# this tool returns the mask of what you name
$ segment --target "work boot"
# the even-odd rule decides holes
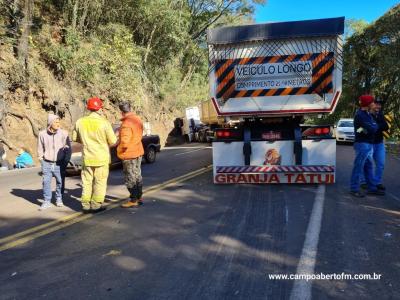
[[[91,209],[90,204],[89,202],[82,202],[82,212],[85,214],[91,213]]]
[[[141,205],[139,201],[137,200],[129,200],[129,201],[121,205],[122,208],[126,208],[137,207],[140,205]]]
[[[102,207],[104,206],[101,207],[96,209],[91,209],[91,212],[94,214],[101,212],[106,210],[106,207]]]
[[[360,198],[366,197],[365,196],[365,194],[359,191],[350,191],[350,194],[355,197]]]
[[[47,209],[51,207],[52,205],[50,201],[44,201],[40,207],[39,210],[42,211]]]
[[[383,184],[379,184],[376,186],[378,190],[385,191],[386,189],[386,188]]]

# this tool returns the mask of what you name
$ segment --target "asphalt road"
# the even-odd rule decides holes
[[[327,186],[305,185],[237,185],[217,186],[212,184],[211,170],[185,180],[162,187],[161,183],[207,166],[211,164],[211,150],[201,145],[193,145],[189,148],[163,150],[154,165],[143,164],[144,184],[147,189],[158,186],[158,189],[146,195],[144,207],[130,209],[115,208],[52,232],[31,239],[26,243],[0,251],[0,299],[256,299],[400,299],[400,293],[400,184],[400,161],[389,156],[384,181],[388,187],[387,196],[356,199],[349,196],[348,189],[353,153],[351,146],[339,146],[337,150],[337,184]],[[10,236],[69,216],[79,211],[79,178],[68,177],[66,208],[38,212],[38,207],[41,194],[40,178],[36,169],[7,176],[0,175],[0,241]],[[304,273],[319,274],[381,274],[381,280],[273,280],[270,275]],[[107,198],[110,203],[128,195],[122,182],[121,170],[112,170]]]

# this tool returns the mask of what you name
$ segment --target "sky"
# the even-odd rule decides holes
[[[332,0],[328,1],[316,0],[267,0],[267,3],[263,6],[257,6],[255,17],[257,23],[269,22],[290,21],[313,19],[336,17],[345,16],[346,19],[363,19],[370,23],[374,21],[384,14],[388,10],[396,4],[400,3],[400,0]]]

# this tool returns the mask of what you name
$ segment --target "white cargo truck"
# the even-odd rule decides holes
[[[289,22],[259,24],[209,29],[207,36],[210,69],[209,73],[210,101],[225,125],[216,128],[212,146],[213,150],[213,169],[214,183],[219,184],[244,183],[312,183],[335,183],[336,147],[332,126],[302,125],[306,117],[333,113],[342,92],[342,36],[344,29],[344,17],[336,18]]]

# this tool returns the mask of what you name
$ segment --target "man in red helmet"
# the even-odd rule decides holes
[[[373,173],[372,154],[373,148],[372,144],[374,140],[375,134],[378,129],[378,125],[370,113],[370,112],[374,107],[374,97],[370,95],[363,95],[359,97],[360,108],[356,113],[354,119],[355,143],[354,141],[355,158],[351,176],[350,191],[351,194],[356,197],[362,197],[366,196],[360,191],[360,177],[363,171],[368,187],[368,194],[379,195],[384,195],[384,191],[378,190],[373,178]]]
[[[77,120],[72,136],[72,140],[83,144],[83,151],[82,155],[83,163],[81,178],[82,176],[82,195],[81,197],[82,209],[84,213],[93,212],[98,212],[105,209],[101,206],[105,199],[109,171],[110,155],[109,147],[117,143],[117,138],[109,121],[104,118],[102,114],[103,103],[98,97],[92,97],[87,102],[87,108],[90,112],[90,114]]]

